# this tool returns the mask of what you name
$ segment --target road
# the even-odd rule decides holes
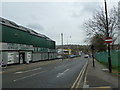
[[[2,87],[5,88],[71,88],[73,84],[77,78],[84,65],[85,65],[88,59],[86,59],[83,57],[78,57],[80,58],[76,58],[68,60],[64,60],[60,62],[53,63],[45,65],[29,70],[24,70],[20,71],[20,70],[14,72],[8,73],[3,73],[2,78]]]

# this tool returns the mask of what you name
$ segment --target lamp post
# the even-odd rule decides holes
[[[63,59],[63,33],[61,33],[61,39],[62,51],[62,61]]]

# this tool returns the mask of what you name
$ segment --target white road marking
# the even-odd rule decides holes
[[[83,90],[84,90],[84,88],[89,88],[89,85],[87,83],[87,76],[85,75],[84,83],[83,87]],[[87,73],[87,72],[86,71],[86,73]]]
[[[13,80],[14,82],[25,79],[39,74],[47,71],[43,71],[38,73],[37,73],[29,75],[29,76],[22,77],[18,79]]]
[[[66,72],[70,69],[66,69],[63,73],[58,73],[57,78],[60,77],[66,73],[64,72]]]
[[[58,73],[57,78],[63,75],[63,73]]]
[[[109,71],[109,69],[105,68],[103,69],[101,70],[103,71]]]
[[[0,74],[2,74],[6,71],[0,71]]]
[[[81,79],[82,79],[86,69],[88,64],[88,63],[87,61],[81,73],[81,76],[78,81],[76,88],[79,88],[80,82],[81,84]]]
[[[86,81],[87,77],[85,76],[84,82],[85,86],[87,82]]]
[[[85,71],[87,67],[88,63],[88,60],[86,63],[82,68],[77,78],[73,84],[70,90],[73,90],[74,88],[78,88],[80,84],[81,78],[82,78]]]
[[[17,74],[29,72],[41,69],[41,66],[40,68],[36,68],[31,70],[23,71],[16,72],[13,74]]]
[[[60,66],[55,66],[54,69],[64,67],[64,68],[68,66],[69,65],[62,65]]]

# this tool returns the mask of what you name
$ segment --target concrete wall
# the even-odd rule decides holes
[[[20,52],[15,51],[17,52],[13,51],[9,52],[11,51],[4,51],[6,52],[2,52],[2,57],[4,65],[5,64],[11,64],[20,63],[19,58],[19,54]],[[32,52],[28,51],[23,53],[25,53],[25,62],[30,61],[32,61]],[[22,63],[23,63],[23,62],[22,61]]]
[[[6,52],[2,52],[2,59],[4,64],[10,64],[19,63],[19,52],[15,52],[5,51]]]
[[[33,60],[31,61],[35,61],[42,60],[41,55],[41,53],[33,53]]]
[[[3,51],[2,54],[2,59],[0,60],[3,60],[4,65],[5,64],[11,64],[22,63],[20,64],[25,63],[29,63],[31,61],[35,62],[34,61],[46,60],[50,59],[54,59],[56,55],[56,53],[49,53],[49,57],[48,54],[48,52],[45,52],[41,53],[43,52],[39,53],[41,52],[37,53],[33,53],[30,51],[23,51],[19,52],[15,51]],[[22,61],[18,59],[20,58],[19,53],[24,53],[25,59],[24,57],[24,62],[22,59]]]
[[[25,61],[27,62],[28,60],[28,62],[32,61],[32,52],[28,51],[30,52],[25,52]]]

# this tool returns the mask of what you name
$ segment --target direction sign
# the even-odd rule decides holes
[[[105,43],[108,43],[106,44],[111,43],[112,43],[112,37],[108,37],[105,39]]]

